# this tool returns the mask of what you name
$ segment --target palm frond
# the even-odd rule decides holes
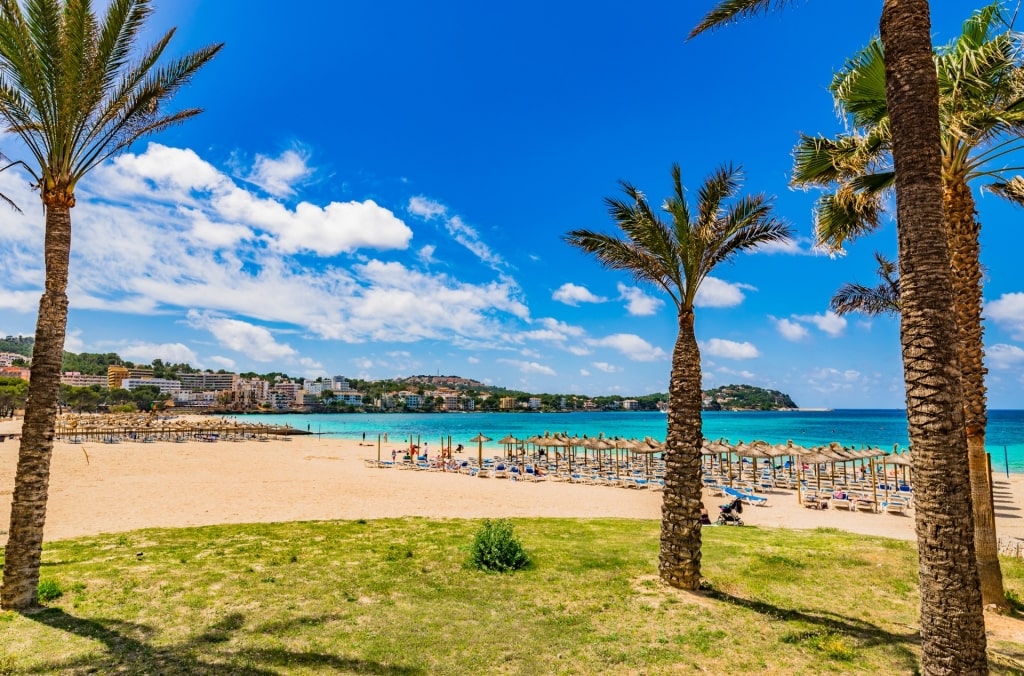
[[[678,305],[678,299],[669,279],[657,258],[634,243],[605,234],[583,229],[570,231],[564,238],[567,243],[595,257],[604,268],[627,272],[636,282],[653,284],[665,290]]]
[[[838,315],[842,316],[856,312],[872,316],[899,314],[900,308],[898,299],[887,286],[869,287],[854,283],[847,283],[840,287],[830,300],[830,309]]]
[[[1008,179],[1001,181],[994,182],[985,186],[984,189],[1005,199],[1019,206],[1024,206],[1024,176],[1016,175]]]
[[[885,92],[885,79],[884,58],[881,41],[876,38],[844,64],[843,68],[834,76],[831,89],[837,108],[844,114],[852,116],[854,127],[870,127],[878,124],[888,116]]]
[[[782,8],[793,0],[723,0],[709,12],[705,16],[689,34],[689,40],[704,32],[734,23],[743,18],[766,12],[775,8]]]
[[[609,214],[625,235],[625,239],[588,230],[573,230],[565,238],[566,242],[596,257],[603,267],[626,272],[639,282],[650,283],[665,289],[680,310],[692,311],[694,300],[701,284],[715,266],[740,252],[754,248],[760,244],[787,239],[791,234],[789,226],[772,216],[772,201],[762,195],[735,197],[743,178],[742,171],[726,164],[707,177],[697,192],[699,200],[695,210],[687,204],[679,164],[672,166],[673,194],[664,201],[663,210],[671,216],[672,223],[666,223],[653,212],[643,194],[628,182],[620,183],[627,198],[606,198]]]
[[[815,238],[818,245],[830,250],[840,250],[845,242],[856,238],[877,228],[882,210],[880,194],[854,191],[849,184],[843,184],[833,192],[820,197],[815,207]]]
[[[64,191],[73,191],[78,180],[96,165],[141,138],[181,122],[201,112],[196,108],[167,113],[163,108],[190,78],[216,55],[223,45],[210,45],[158,67],[174,31],[168,32],[131,64],[138,39],[151,12],[151,0],[109,0],[102,22],[92,13],[90,0],[24,0],[24,13],[18,0],[0,0],[0,114],[9,130],[23,138],[40,165],[43,179],[49,187],[59,183]]]

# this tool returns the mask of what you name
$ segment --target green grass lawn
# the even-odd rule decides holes
[[[532,557],[531,566],[512,575],[487,574],[465,567],[478,520],[401,519],[363,522],[316,522],[151,530],[49,543],[45,548],[41,587],[53,597],[45,609],[28,614],[0,613],[0,673],[296,674],[333,673],[410,674],[777,673],[781,674],[914,673],[918,659],[916,557],[911,543],[826,530],[796,531],[753,528],[705,528],[703,569],[709,589],[698,595],[664,587],[657,575],[659,524],[651,521],[542,519],[514,520],[515,531]],[[995,673],[1011,673],[1024,659],[1022,645],[991,645]],[[1024,561],[1003,560],[1007,587],[1016,598],[1024,598]]]

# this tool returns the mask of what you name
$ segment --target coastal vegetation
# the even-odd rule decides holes
[[[704,398],[704,410],[717,411],[728,410],[741,411],[761,410],[765,411],[797,408],[797,404],[788,395],[778,391],[748,385],[734,384],[710,389],[703,392]]]
[[[985,443],[987,416],[982,316],[983,277],[980,260],[980,228],[970,183],[977,183],[1019,205],[1024,202],[1018,168],[1005,160],[1021,148],[1020,133],[1024,128],[1024,102],[1019,95],[1024,79],[1024,69],[1018,63],[1021,41],[1002,19],[1000,4],[994,3],[974,12],[955,41],[934,51],[939,80],[943,192],[959,340],[975,534],[975,544],[984,603],[1006,607],[998,563],[994,516]],[[834,78],[831,88],[836,106],[844,118],[852,120],[854,130],[831,139],[803,136],[795,153],[794,184],[821,187],[827,191],[816,203],[818,244],[839,251],[846,242],[878,228],[885,198],[893,185],[894,175],[889,149],[891,140],[885,96],[884,55],[877,38],[850,60]],[[893,289],[895,269],[885,276]]]
[[[927,0],[884,0],[878,25],[884,54],[884,87],[893,162],[902,308],[900,330],[910,443],[914,452],[918,564],[921,598],[922,674],[988,674],[984,617],[972,528],[949,528],[949,524],[973,524],[971,477],[963,460],[969,455],[958,344],[958,324],[945,209],[938,78],[931,39],[930,7]],[[691,33],[691,37],[746,16],[788,4],[766,0],[721,0]]]
[[[67,292],[72,233],[71,216],[78,182],[103,162],[141,140],[199,114],[199,108],[168,112],[166,106],[182,86],[223,47],[212,45],[158,65],[174,33],[173,28],[145,50],[136,45],[151,13],[150,0],[113,0],[99,18],[88,1],[4,0],[0,5],[0,117],[6,130],[22,142],[33,163],[16,162],[31,176],[45,212],[44,242],[45,282],[39,306],[32,358],[32,375],[20,442],[0,603],[5,609],[27,609],[36,602],[48,483],[68,312]]]
[[[705,530],[704,590],[692,594],[661,585],[652,573],[658,557],[658,522],[615,519],[514,519],[511,523],[532,558],[532,565],[509,576],[480,572],[465,563],[481,520],[411,518],[143,530],[46,543],[43,554],[46,607],[31,614],[0,613],[0,673],[159,673],[163,674],[364,672],[386,674],[589,673],[913,673],[920,657],[914,543],[820,529],[803,531],[756,528],[709,528]],[[1012,674],[1023,658],[1020,645],[997,639],[989,646],[993,674]],[[1017,599],[1024,598],[1024,566],[1020,560],[1006,559],[1007,590]]]
[[[364,395],[361,407],[335,400],[333,391],[324,391],[314,412],[345,413],[381,411],[374,403],[383,396],[409,390],[421,395],[437,387],[443,387],[463,394],[473,401],[475,411],[498,412],[501,398],[513,398],[518,411],[529,410],[529,400],[539,398],[539,411],[623,410],[624,400],[635,402],[635,407],[628,410],[649,411],[662,410],[668,402],[668,392],[631,395],[608,395],[588,397],[569,393],[531,393],[483,383],[468,377],[453,375],[417,375],[400,378],[372,380],[349,379],[351,387]],[[60,404],[79,412],[103,411],[107,406],[134,403],[139,410],[164,407],[171,398],[154,388],[144,387],[130,393],[97,386],[79,387],[61,384]],[[702,391],[703,409],[713,411],[794,410],[798,406],[788,394],[747,384],[731,384]],[[108,366],[115,365],[152,369],[153,377],[177,381],[181,374],[198,373],[199,369],[187,363],[166,363],[159,358],[146,365],[125,360],[116,353],[80,353],[64,352],[62,370],[90,375],[106,375]],[[8,346],[22,350],[21,354],[31,355],[33,341],[31,337],[9,337],[0,341],[0,353]],[[240,377],[257,378],[271,382],[289,378],[289,374],[278,372],[259,373],[245,372]],[[418,411],[443,412],[443,404],[428,397]],[[222,369],[216,373],[228,373]]]
[[[626,181],[620,183],[626,199],[605,198],[609,213],[624,238],[585,229],[572,230],[564,237],[569,244],[594,257],[606,269],[627,273],[635,281],[667,294],[676,310],[678,327],[669,377],[669,396],[664,457],[665,465],[659,574],[666,583],[682,589],[698,589],[701,577],[701,511],[703,484],[700,473],[703,440],[701,355],[695,332],[696,297],[703,283],[716,267],[762,245],[787,241],[792,233],[788,225],[772,214],[772,200],[763,194],[742,194],[742,170],[726,164],[707,177],[697,190],[693,206],[686,199],[680,164],[672,165],[672,194],[660,205],[667,221],[652,209],[644,193]]]

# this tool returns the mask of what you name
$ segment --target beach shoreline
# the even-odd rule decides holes
[[[539,517],[661,519],[662,492],[546,481],[532,482],[484,479],[443,472],[372,468],[364,461],[378,458],[377,440],[364,442],[316,435],[303,435],[256,441],[117,443],[56,441],[54,448],[45,533],[46,541],[156,527],[185,527],[224,524],[415,517],[442,518]],[[801,529],[828,527],[856,533],[910,540],[915,538],[913,516],[808,509],[798,504],[795,491],[769,492],[767,507],[747,507],[742,516],[747,525]],[[1024,538],[1024,475],[994,476],[998,535],[1005,538]],[[7,527],[19,444],[10,438],[0,446],[0,530]],[[725,499],[705,493],[705,504],[713,519]],[[12,421],[0,422],[0,434],[17,434]],[[385,460],[402,445],[393,443],[380,449]],[[476,457],[478,448],[466,448],[461,457]]]

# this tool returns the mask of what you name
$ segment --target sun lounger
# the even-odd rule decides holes
[[[747,504],[759,506],[765,506],[768,500],[767,498],[748,493],[729,487],[722,487],[725,494],[731,497],[742,499]]]
[[[883,513],[891,514],[906,515],[909,506],[904,500],[897,498],[893,498],[889,500],[882,502],[880,506]]]
[[[856,508],[848,493],[841,491],[836,491],[832,496],[831,500],[830,500],[832,508],[837,509],[842,508],[851,511],[855,511]]]

